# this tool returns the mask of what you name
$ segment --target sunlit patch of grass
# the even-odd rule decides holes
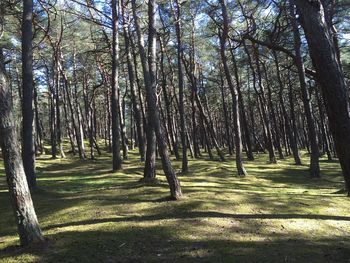
[[[52,160],[48,155],[38,158],[38,182],[40,189],[33,196],[40,222],[48,242],[41,248],[20,249],[6,187],[3,170],[0,166],[0,262],[271,262],[343,262],[350,259],[350,222],[349,199],[337,190],[344,187],[338,163],[321,160],[321,180],[310,179],[308,175],[308,155],[303,155],[303,166],[295,166],[292,159],[281,160],[276,164],[267,164],[267,155],[259,155],[254,162],[244,162],[249,175],[245,178],[237,178],[234,159],[228,157],[225,162],[212,161],[207,159],[189,160],[189,173],[179,176],[185,198],[177,202],[163,201],[169,192],[164,176],[158,164],[159,184],[141,184],[143,168],[135,150],[124,164],[122,172],[111,173],[111,158],[109,154],[98,157],[96,161],[80,160],[74,157]],[[176,170],[180,170],[181,162],[173,161]]]

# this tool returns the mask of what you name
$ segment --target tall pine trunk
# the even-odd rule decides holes
[[[313,1],[295,0],[301,20],[302,28],[303,26],[310,51],[310,54],[317,72],[317,78],[321,87],[329,121],[330,129],[334,138],[336,151],[340,162],[348,193],[350,194],[350,121],[348,99],[347,93],[348,89],[338,58],[336,49],[325,20],[323,6],[320,1]]]
[[[23,164],[28,183],[30,188],[36,188],[35,159],[35,151],[33,131],[33,120],[34,116],[33,107],[33,55],[32,44],[33,32],[32,28],[33,12],[33,0],[24,0],[23,3],[22,32],[22,75],[23,79],[22,84],[22,92],[23,96],[22,103],[22,114],[23,118],[22,123],[22,152]]]
[[[112,31],[113,36],[112,43],[112,81],[111,104],[112,131],[112,149],[113,167],[113,171],[121,170],[122,166],[122,161],[120,153],[120,127],[118,111],[119,110],[118,89],[118,79],[119,57],[118,30],[118,16],[119,18],[118,11],[119,9],[117,0],[112,0]]]
[[[306,83],[305,70],[302,58],[301,49],[301,39],[295,14],[294,7],[291,3],[290,8],[290,13],[291,21],[293,32],[294,40],[295,58],[295,62],[298,72],[299,79],[305,113],[306,120],[308,131],[308,137],[310,145],[311,150],[310,159],[310,176],[313,178],[320,178],[319,157],[319,152],[317,134],[315,124],[315,120],[312,113],[311,100],[311,95],[308,90]]]
[[[222,33],[220,37],[220,52],[225,74],[228,85],[231,91],[232,97],[233,117],[234,125],[235,143],[236,161],[236,165],[238,176],[244,176],[247,174],[245,169],[243,165],[242,156],[242,142],[240,122],[240,113],[237,88],[233,83],[229,69],[227,60],[226,51],[226,44],[229,31],[228,22],[229,24],[228,18],[226,0],[220,0],[221,7],[223,19],[223,29]]]
[[[16,128],[12,111],[12,101],[8,86],[5,70],[2,50],[0,47],[0,140],[1,148],[3,153],[5,169],[10,196],[21,244],[23,246],[44,241],[34,208],[31,196],[23,166],[23,163],[20,155],[18,139],[16,132]]]
[[[177,44],[177,61],[178,73],[179,95],[179,105],[178,105],[180,117],[180,133],[182,149],[182,173],[188,172],[188,164],[187,149],[186,128],[186,124],[184,106],[184,77],[182,61],[183,54],[182,53],[183,51],[181,35],[181,6],[178,0],[175,0],[176,9],[174,7],[174,18],[176,22],[175,24]]]
[[[149,43],[148,62],[143,42],[142,44],[141,30],[136,12],[136,4],[135,0],[132,0],[132,5],[135,25],[137,31],[139,48],[143,71],[146,91],[146,97],[148,109],[148,120],[152,122],[155,132],[161,158],[163,170],[167,179],[170,189],[171,198],[176,200],[182,197],[182,195],[180,183],[171,164],[165,138],[163,132],[160,121],[159,111],[157,106],[156,87],[156,40],[155,17],[155,2],[151,0],[148,3],[149,31],[148,39]]]
[[[143,125],[141,111],[138,101],[136,89],[135,77],[133,65],[132,60],[132,55],[130,50],[129,31],[129,26],[126,22],[126,17],[124,3],[122,5],[123,24],[124,22],[123,30],[125,45],[127,60],[127,64],[128,74],[130,86],[130,92],[133,112],[136,125],[139,152],[141,161],[143,162],[145,158],[145,147],[143,129]]]

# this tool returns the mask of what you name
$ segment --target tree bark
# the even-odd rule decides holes
[[[252,42],[253,48],[253,53],[255,62],[256,70],[255,70],[248,48],[244,42],[244,47],[246,52],[253,77],[253,86],[258,98],[258,105],[261,112],[261,116],[264,135],[268,152],[269,152],[269,163],[275,163],[277,162],[274,150],[272,137],[270,120],[266,109],[267,105],[265,95],[264,86],[262,80],[260,65],[259,56],[259,51],[257,46]],[[258,90],[256,86],[256,82],[257,82],[260,90]],[[257,74],[258,78],[255,78]]]
[[[248,160],[253,161],[254,159],[250,134],[247,121],[246,112],[244,104],[243,97],[241,89],[241,84],[239,80],[238,69],[238,67],[235,55],[233,49],[231,49],[231,54],[233,63],[235,80],[236,80],[236,84],[238,95],[239,109],[240,107],[240,114],[242,121],[246,144],[247,147],[246,152]]]
[[[270,114],[272,122],[273,130],[275,145],[279,154],[279,159],[284,159],[284,157],[281,145],[281,141],[280,137],[281,137],[277,122],[277,120],[274,105],[273,106],[272,94],[271,85],[268,78],[268,74],[267,69],[265,63],[262,63],[263,68],[264,70],[266,85],[267,89],[267,93],[268,107]]]
[[[231,140],[231,135],[229,121],[228,113],[225,96],[225,83],[222,74],[220,74],[220,85],[221,95],[221,99],[223,110],[224,121],[225,129],[225,137],[228,148],[229,155],[233,155],[233,152]]]
[[[123,29],[124,36],[125,46],[127,57],[127,64],[130,87],[130,90],[132,105],[136,127],[137,132],[138,144],[139,151],[141,162],[143,162],[145,158],[145,147],[143,129],[143,125],[141,112],[137,97],[136,89],[135,84],[135,76],[132,61],[132,55],[130,50],[129,31],[129,26],[126,22],[124,7],[124,3],[122,3],[123,21],[124,24]]]
[[[179,103],[178,107],[180,116],[180,133],[182,149],[182,173],[188,172],[188,165],[187,148],[186,131],[186,127],[184,107],[184,77],[182,61],[183,53],[182,49],[183,49],[182,45],[181,32],[181,7],[179,1],[175,0],[175,4],[176,8],[174,8],[174,14],[176,34],[177,44],[177,61],[178,73],[179,95]]]
[[[22,34],[22,75],[23,79],[22,84],[22,92],[23,96],[22,103],[22,114],[23,118],[22,123],[22,152],[23,164],[29,187],[34,188],[37,186],[35,170],[35,151],[33,129],[33,120],[34,116],[33,107],[33,55],[32,44],[33,32],[32,28],[33,12],[33,0],[23,0]]]
[[[338,59],[336,50],[326,23],[324,13],[323,6],[319,0],[314,1],[295,0],[301,20],[302,27],[303,27],[310,51],[310,54],[317,72],[317,78],[320,84],[322,90],[322,94],[325,102],[330,127],[335,143],[336,150],[342,169],[348,195],[350,195],[350,123],[349,108],[347,94],[348,87],[345,81],[343,73]]]
[[[118,95],[118,75],[119,61],[118,24],[118,18],[119,16],[118,11],[119,9],[118,4],[119,0],[112,0],[111,4],[112,4],[112,31],[113,36],[112,43],[112,81],[111,104],[112,131],[112,144],[113,166],[113,171],[121,170],[122,166],[122,161],[120,151],[120,127],[118,111],[119,110]]]
[[[171,198],[175,200],[180,199],[182,195],[180,183],[171,164],[167,147],[165,138],[164,137],[160,121],[160,117],[157,105],[156,88],[156,40],[155,17],[155,0],[148,0],[149,33],[148,39],[149,43],[149,51],[148,62],[146,58],[146,53],[142,41],[141,32],[136,11],[136,4],[135,0],[132,0],[132,4],[134,20],[138,37],[139,49],[143,69],[146,92],[146,97],[149,117],[149,121],[151,120],[155,131],[162,163],[163,170],[167,179],[170,189]]]
[[[226,43],[229,31],[228,23],[229,23],[228,19],[227,8],[226,0],[220,0],[221,8],[223,19],[223,29],[222,33],[220,37],[220,52],[225,74],[228,85],[231,91],[232,96],[233,118],[234,123],[235,145],[236,161],[236,165],[238,176],[246,176],[247,173],[243,165],[242,156],[242,141],[241,134],[240,117],[240,113],[238,97],[237,87],[234,86],[229,69],[227,61],[226,48]]]
[[[176,160],[179,160],[180,158],[178,150],[178,143],[175,135],[174,134],[172,118],[173,114],[172,113],[172,106],[169,98],[167,81],[166,80],[166,76],[164,64],[164,60],[165,48],[163,42],[163,41],[160,36],[159,41],[161,51],[160,64],[160,69],[162,80],[161,85],[165,104],[165,108],[167,117],[167,122],[169,133],[169,135],[171,143]]]
[[[34,243],[43,242],[44,240],[37,218],[25,174],[22,161],[19,150],[18,138],[16,132],[16,128],[12,111],[12,101],[8,86],[5,70],[3,54],[2,48],[0,48],[0,141],[3,154],[6,176],[12,205],[20,239],[21,246],[26,246]]]
[[[296,165],[301,165],[300,153],[299,152],[295,136],[293,135],[291,126],[289,121],[289,117],[284,102],[283,95],[284,85],[281,77],[280,68],[278,57],[276,51],[273,51],[274,58],[275,62],[277,78],[279,86],[279,99],[284,119],[285,128],[286,132],[288,135],[293,155],[294,159]]]
[[[304,107],[308,131],[308,137],[310,145],[311,150],[310,161],[310,176],[313,178],[320,178],[319,157],[319,152],[317,136],[316,132],[315,121],[312,113],[311,102],[310,94],[307,88],[305,77],[305,70],[302,58],[301,51],[301,40],[297,22],[295,15],[294,7],[291,3],[290,8],[290,16],[293,32],[294,39],[295,59],[296,66],[297,66],[300,85],[302,95],[302,99]]]

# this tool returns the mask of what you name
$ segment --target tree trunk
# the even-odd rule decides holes
[[[238,176],[246,176],[247,174],[245,169],[243,165],[242,156],[242,143],[240,121],[240,113],[237,88],[233,83],[229,69],[227,61],[226,50],[226,43],[229,31],[228,23],[229,23],[227,12],[226,0],[220,0],[221,7],[223,19],[223,31],[220,37],[220,52],[225,74],[228,85],[231,91],[232,96],[233,118],[234,123],[235,143],[236,165]]]
[[[305,77],[305,70],[302,58],[301,49],[301,40],[297,22],[295,15],[294,7],[291,3],[290,8],[290,16],[293,32],[294,39],[295,59],[296,66],[297,66],[300,85],[302,95],[302,99],[304,107],[308,131],[308,136],[311,150],[310,163],[310,176],[313,178],[320,178],[319,159],[319,151],[316,131],[315,122],[312,112],[311,103],[311,97],[307,88]]]
[[[164,60],[165,48],[163,42],[163,41],[160,36],[160,40],[159,42],[161,51],[160,64],[160,68],[162,80],[161,84],[165,105],[167,118],[167,122],[169,131],[169,135],[170,139],[173,149],[174,154],[176,159],[179,160],[180,158],[178,150],[178,145],[177,140],[175,137],[173,128],[172,117],[173,115],[171,110],[172,106],[169,98],[168,89],[164,64]]]
[[[323,6],[319,1],[311,1],[295,0],[301,19],[301,24],[304,29],[313,62],[317,72],[317,77],[321,87],[329,121],[330,129],[334,138],[336,151],[341,165],[348,193],[350,196],[350,121],[348,100],[347,93],[348,87],[345,81],[337,56],[336,50],[325,21]]]
[[[326,117],[324,111],[324,104],[319,95],[319,91],[316,86],[316,97],[319,110],[320,118],[320,127],[321,131],[323,140],[323,153],[326,153],[327,155],[328,160],[330,161],[333,159],[332,156],[330,149],[330,144],[327,136],[326,129],[326,122],[325,124]]]
[[[279,158],[282,159],[284,159],[284,157],[281,145],[281,141],[280,137],[281,137],[277,122],[277,120],[275,110],[272,99],[272,94],[271,85],[268,78],[268,74],[267,69],[265,63],[262,63],[264,71],[266,84],[267,90],[267,92],[268,106],[272,122],[274,134],[275,135],[274,137],[275,145],[279,154]]]
[[[129,158],[128,153],[129,152],[128,145],[128,139],[126,130],[125,115],[125,97],[127,93],[127,88],[123,97],[120,96],[120,91],[118,95],[119,99],[119,114],[121,133],[122,145],[123,159],[126,160]],[[127,87],[127,82],[126,85]]]
[[[24,0],[23,3],[22,32],[22,75],[23,79],[22,84],[22,92],[23,96],[22,103],[22,114],[23,118],[22,123],[22,152],[23,164],[29,187],[33,188],[37,187],[35,169],[35,151],[33,129],[33,120],[34,116],[33,107],[33,57],[32,42],[33,34],[32,26],[33,14],[33,0]]]
[[[123,20],[124,24],[123,29],[124,36],[125,46],[127,57],[127,64],[130,87],[130,89],[131,99],[133,112],[134,114],[134,118],[136,125],[139,152],[140,156],[141,162],[143,162],[145,158],[145,147],[143,129],[143,125],[140,107],[138,101],[136,92],[135,81],[135,76],[132,61],[132,55],[130,50],[129,41],[129,25],[126,24],[125,17],[124,8],[124,4],[122,4]]]
[[[55,59],[54,63],[55,67],[54,69],[55,79],[55,86],[54,84],[55,95],[54,100],[55,98],[55,110],[56,120],[55,118],[56,124],[56,135],[55,133],[57,145],[61,158],[65,158],[65,154],[63,149],[62,140],[61,120],[60,103],[60,90],[61,80],[60,75],[61,77],[60,70],[60,51],[58,48],[56,52],[55,50]]]
[[[0,140],[1,148],[3,153],[5,169],[10,196],[15,218],[17,225],[21,245],[26,246],[34,243],[43,242],[44,240],[37,218],[31,197],[19,150],[19,141],[16,132],[16,128],[12,112],[12,101],[7,82],[5,71],[3,53],[2,48],[0,48]]]
[[[120,130],[118,110],[119,110],[118,95],[118,74],[119,62],[119,58],[118,27],[118,18],[119,16],[118,11],[119,9],[117,0],[112,0],[111,5],[112,3],[112,27],[113,31],[112,50],[112,81],[111,104],[112,131],[112,144],[113,166],[113,171],[121,170],[122,166],[122,161],[120,153]]]
[[[37,88],[34,87],[34,101],[35,119],[36,134],[37,140],[37,148],[36,152],[40,152],[40,154],[45,154],[45,150],[43,140],[44,139],[43,130],[40,124],[41,122],[39,114],[38,99],[38,95]]]
[[[67,101],[70,109],[71,115],[71,119],[75,134],[79,156],[80,159],[84,159],[85,157],[84,141],[83,140],[84,138],[81,132],[81,122],[80,113],[78,109],[78,94],[77,96],[78,91],[77,84],[78,82],[76,74],[77,70],[76,61],[76,54],[75,49],[74,47],[73,56],[73,75],[75,103],[75,107],[73,107],[73,105],[68,87],[69,87],[69,83],[64,71],[61,67],[61,71],[64,78],[66,84],[65,86],[67,97]],[[75,120],[74,112],[74,108],[75,108],[77,116],[77,123]]]
[[[183,55],[182,50],[183,50],[181,36],[181,7],[179,1],[175,0],[176,9],[174,7],[174,14],[176,34],[177,44],[177,59],[179,90],[179,105],[178,105],[180,117],[180,130],[182,150],[182,173],[188,172],[187,144],[186,135],[186,127],[184,107],[184,78],[182,60]]]
[[[248,126],[245,108],[241,89],[241,85],[239,79],[238,71],[238,67],[235,55],[233,49],[231,49],[232,61],[233,61],[234,73],[238,95],[238,99],[240,111],[240,114],[242,121],[247,149],[247,152],[246,152],[248,160],[253,161],[254,157],[252,149],[252,145],[250,136],[250,132]]]
[[[264,90],[264,86],[262,80],[261,72],[260,68],[259,53],[258,47],[252,42],[253,47],[253,51],[255,62],[256,67],[256,71],[255,71],[251,57],[248,48],[244,42],[244,46],[252,72],[253,78],[253,86],[258,98],[259,110],[261,111],[261,115],[262,123],[267,149],[269,153],[269,163],[277,163],[274,151],[273,142],[271,131],[271,126],[269,118],[266,107],[266,102]],[[259,91],[256,86],[256,81],[260,89]],[[256,77],[257,74],[258,80]]]
[[[63,104],[64,116],[66,124],[66,128],[68,135],[71,146],[72,154],[75,155],[76,153],[74,141],[73,136],[74,131],[73,131],[70,120],[69,121],[68,114],[67,99],[65,94],[63,91]]]
[[[274,58],[275,62],[277,78],[279,85],[280,90],[279,91],[279,98],[282,111],[284,118],[284,120],[286,131],[288,135],[294,159],[296,165],[301,165],[300,153],[299,152],[295,136],[293,135],[291,126],[289,121],[289,117],[284,103],[283,94],[284,84],[283,84],[281,76],[279,63],[276,51],[273,51]]]
[[[161,126],[159,112],[157,107],[156,86],[156,40],[155,17],[155,4],[154,0],[149,0],[148,3],[149,31],[149,35],[148,39],[149,43],[149,49],[148,62],[146,58],[146,53],[142,41],[141,32],[136,11],[136,4],[135,0],[132,0],[132,4],[134,21],[138,37],[140,55],[143,69],[146,92],[146,97],[149,117],[148,120],[152,122],[155,131],[162,163],[163,170],[167,179],[170,189],[171,198],[176,200],[180,199],[182,195],[180,183],[171,164],[166,143]]]
[[[225,136],[226,142],[228,147],[229,155],[233,155],[233,151],[231,141],[230,125],[229,124],[228,112],[226,102],[225,95],[225,85],[224,80],[222,74],[220,74],[220,78],[221,82],[220,85],[221,95],[221,99],[223,110],[224,119],[225,131]]]

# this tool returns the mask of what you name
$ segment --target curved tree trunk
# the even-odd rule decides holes
[[[5,170],[13,209],[20,239],[21,245],[25,246],[30,244],[44,241],[34,208],[24,170],[22,161],[19,150],[18,138],[16,132],[16,128],[12,112],[12,102],[10,93],[8,87],[3,60],[3,53],[0,47],[0,142],[4,158]]]
[[[135,0],[132,0],[132,4],[134,20],[138,37],[138,42],[144,77],[146,92],[146,97],[148,109],[148,120],[151,121],[154,128],[162,162],[162,166],[169,185],[171,198],[176,200],[180,199],[182,195],[180,183],[171,164],[165,138],[164,137],[160,119],[159,111],[157,106],[156,85],[156,40],[155,17],[155,2],[151,0],[148,3],[149,31],[149,35],[148,39],[149,43],[148,62],[143,42],[142,44],[143,39],[141,35],[141,30],[136,12],[136,4]]]
[[[310,95],[307,89],[306,81],[305,76],[305,70],[302,58],[301,49],[301,40],[297,22],[295,15],[294,7],[291,4],[290,9],[290,14],[293,32],[294,39],[295,59],[296,66],[298,70],[298,74],[299,78],[301,91],[302,95],[302,99],[304,107],[308,131],[308,135],[310,146],[311,151],[310,160],[310,176],[313,178],[320,178],[319,157],[319,152],[317,136],[314,117],[313,117],[310,99]]]
[[[276,51],[273,51],[274,58],[275,62],[277,78],[279,86],[279,99],[282,111],[284,117],[284,121],[287,135],[288,135],[294,159],[296,165],[301,165],[301,162],[300,155],[295,137],[292,132],[291,126],[289,120],[288,114],[284,103],[283,94],[284,85],[282,81],[280,70],[280,67],[278,57]]]
[[[322,93],[325,103],[331,131],[335,142],[335,147],[342,169],[348,193],[350,194],[350,121],[347,92],[348,88],[338,59],[337,52],[331,37],[325,21],[323,6],[319,0],[313,1],[295,0],[301,19],[301,24],[304,29],[313,62],[317,72],[317,77],[322,89]]]
[[[131,99],[134,117],[136,124],[137,135],[138,141],[138,145],[141,162],[143,162],[145,158],[145,147],[143,129],[143,125],[141,112],[137,97],[135,81],[135,77],[133,65],[132,60],[132,55],[130,50],[129,31],[129,27],[126,23],[124,7],[124,3],[122,3],[122,7],[123,23],[124,23],[123,30],[127,60],[127,64],[130,87]]]
[[[239,105],[237,88],[234,86],[229,69],[227,61],[226,50],[226,42],[228,35],[228,22],[229,24],[227,12],[226,0],[220,0],[221,7],[223,19],[223,31],[220,37],[220,52],[225,74],[232,96],[233,114],[234,125],[235,141],[236,165],[238,176],[246,176],[246,171],[243,165],[242,156],[242,143],[240,121],[240,112]]]
[[[240,115],[242,120],[242,122],[245,138],[247,151],[246,153],[248,160],[253,161],[254,159],[251,140],[250,133],[248,126],[247,120],[243,98],[241,89],[241,85],[239,79],[238,71],[238,67],[235,55],[233,49],[231,49],[231,54],[233,63],[235,80],[236,80],[236,84],[238,95],[238,99],[240,111]]]

